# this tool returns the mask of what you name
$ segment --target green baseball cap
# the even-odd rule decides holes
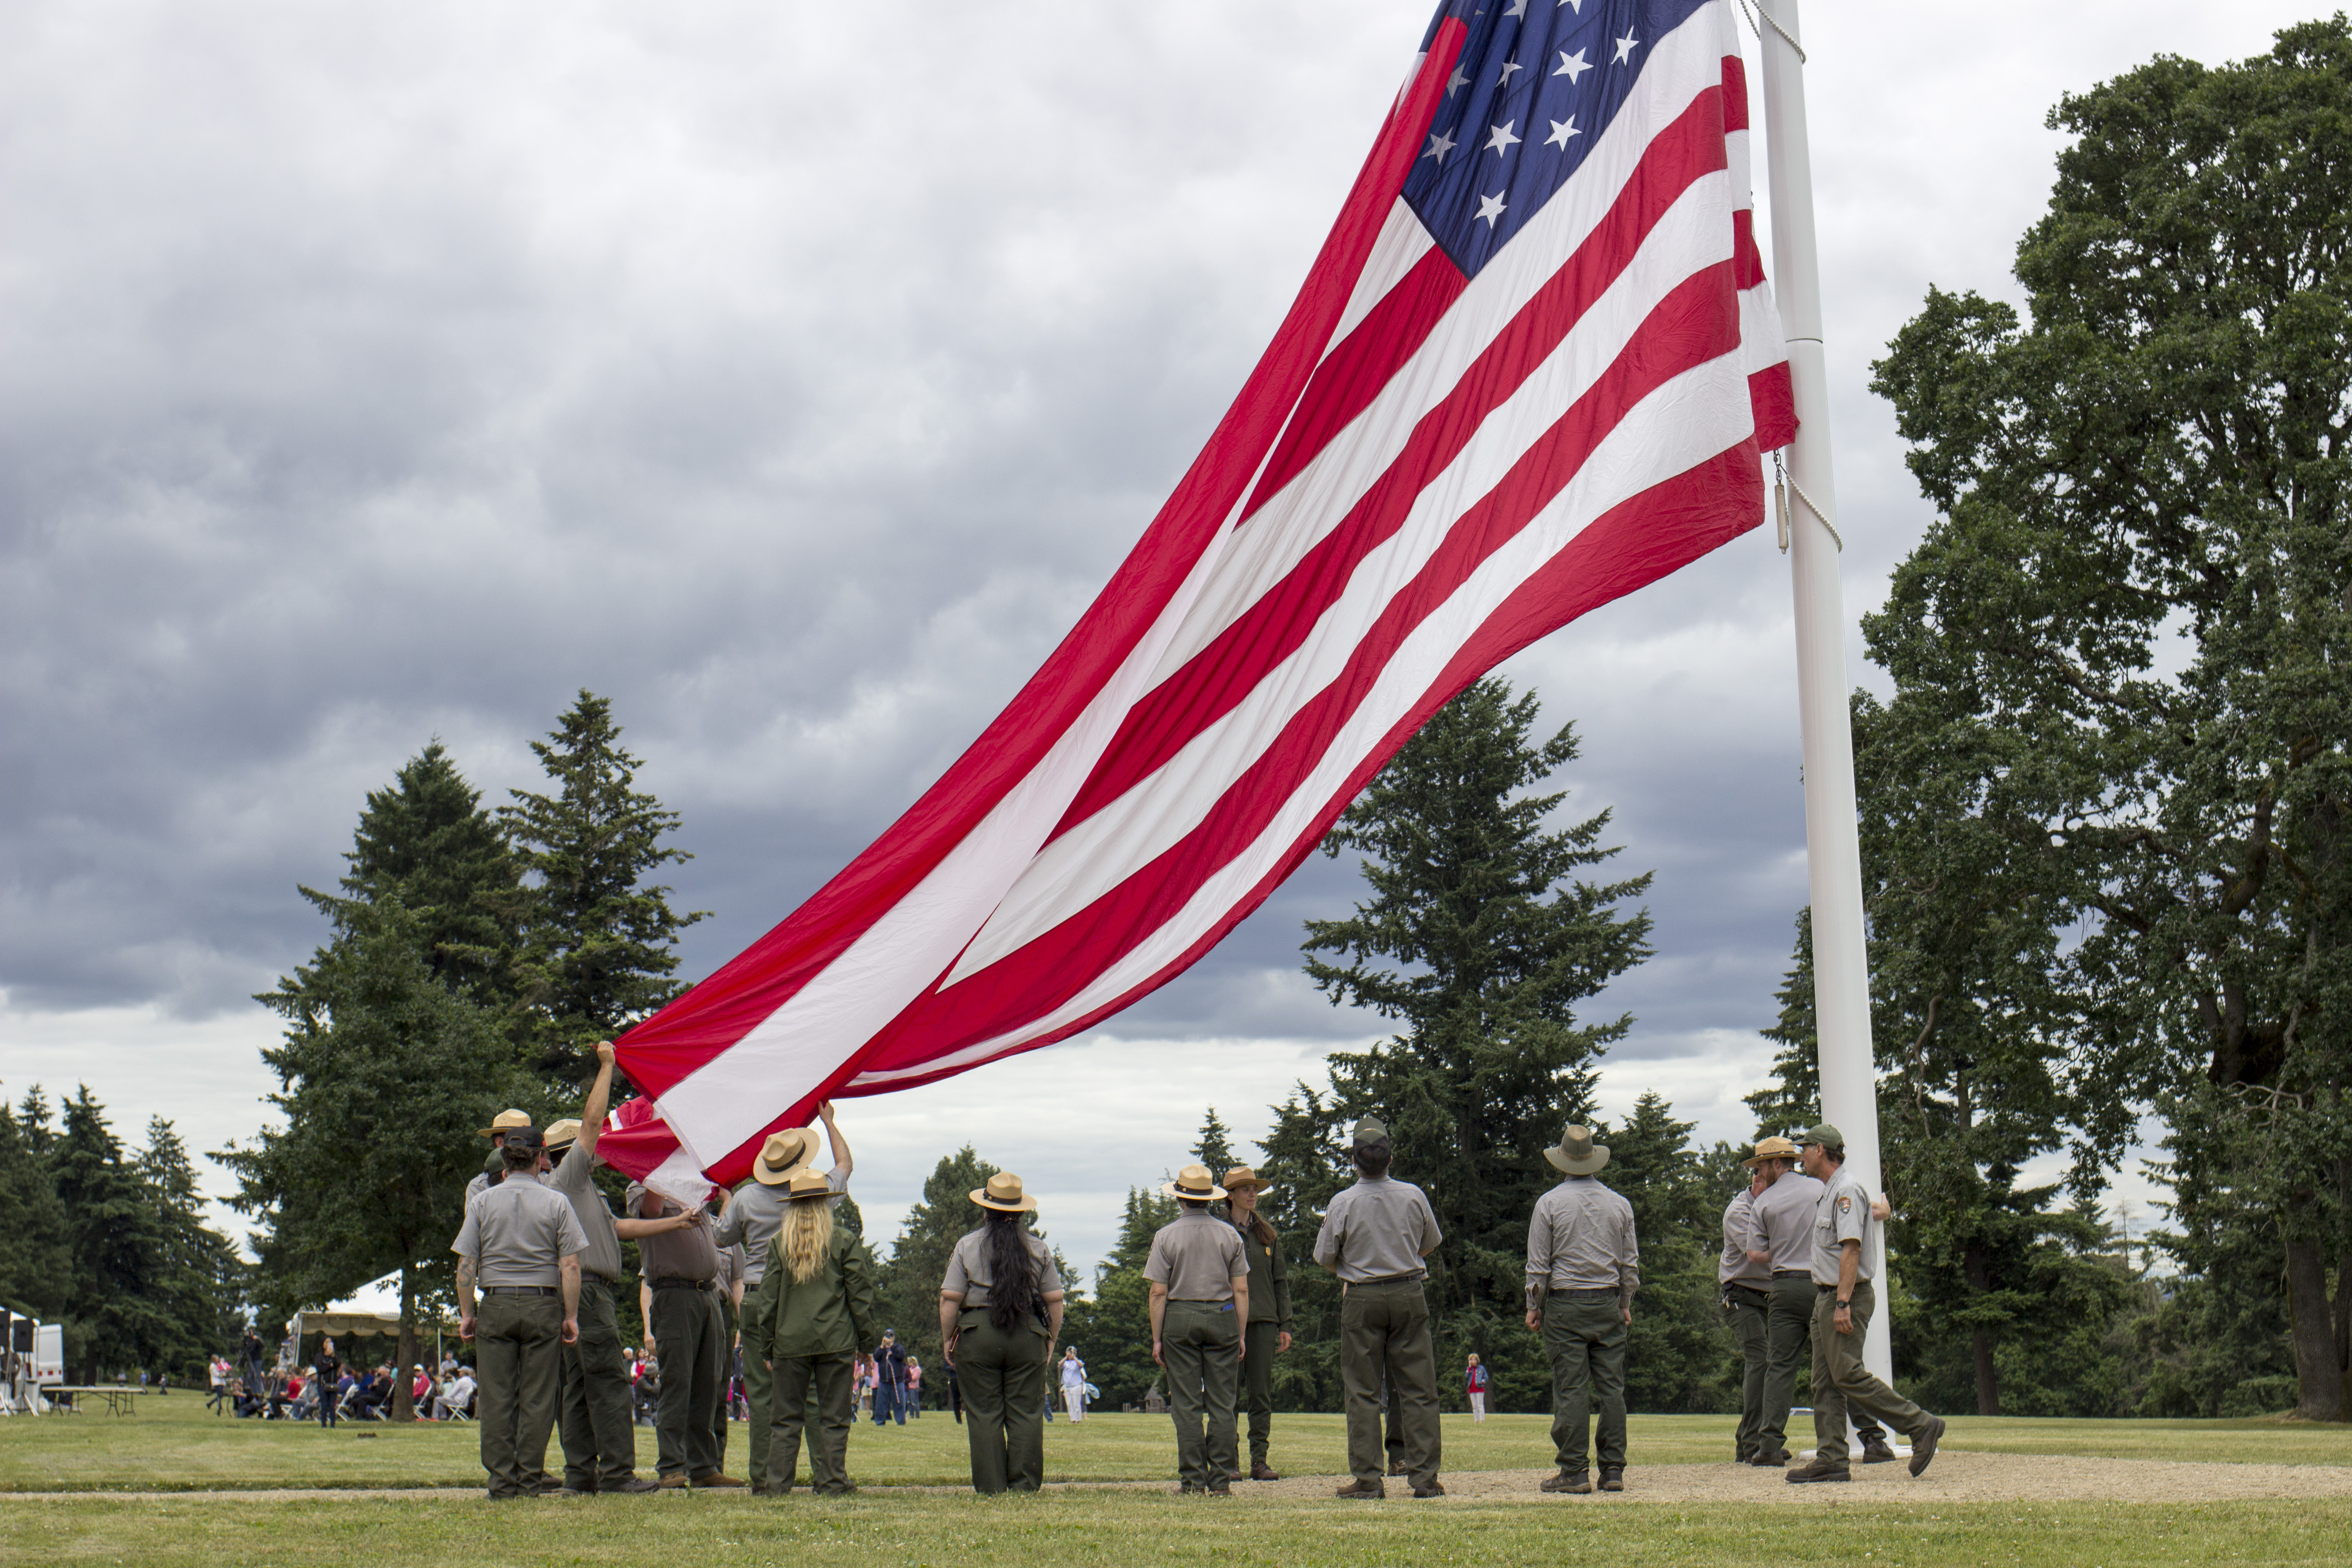
[[[1845,1141],[1841,1131],[1833,1126],[1824,1122],[1810,1128],[1796,1140],[1801,1146],[1816,1145],[1835,1148],[1844,1148]]]
[[[1368,1115],[1359,1121],[1353,1129],[1352,1142],[1360,1147],[1370,1144],[1390,1142],[1390,1133],[1384,1123],[1375,1117]]]

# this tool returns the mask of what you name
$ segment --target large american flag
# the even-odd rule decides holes
[[[1443,7],[1295,303],[1227,415],[1110,583],[1035,676],[961,758],[871,847],[757,943],[620,1039],[620,1062],[648,1096],[625,1107],[599,1150],[625,1171],[676,1191],[742,1177],[766,1133],[805,1121],[820,1098],[909,1088],[1066,1038],[1123,1009],[1197,962],[1291,872],[1384,762],[1440,707],[1498,661],[1590,609],[1673,571],[1761,521],[1760,455],[1794,434],[1785,352],[1751,230],[1747,89],[1728,0],[1452,0]]]

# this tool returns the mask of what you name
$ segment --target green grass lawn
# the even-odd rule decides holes
[[[857,1426],[850,1469],[867,1490],[844,1501],[708,1495],[489,1503],[481,1500],[473,1427],[303,1426],[211,1417],[196,1396],[143,1400],[139,1415],[0,1420],[0,1563],[398,1563],[410,1561],[728,1563],[907,1563],[1313,1564],[1588,1563],[1591,1564],[1836,1563],[1846,1568],[1934,1568],[1946,1563],[2185,1568],[2211,1563],[2342,1563],[2352,1552],[2352,1502],[2335,1498],[2288,1502],[1942,1504],[1858,1500],[1738,1510],[1615,1500],[1598,1508],[1462,1501],[1436,1504],[1181,1499],[1149,1491],[1076,1491],[992,1500],[887,1487],[966,1482],[962,1429],[937,1413],[904,1428]],[[2352,1465],[2352,1430],[2269,1422],[2083,1422],[1955,1419],[1949,1444],[1979,1452]],[[1166,1480],[1173,1447],[1164,1418],[1109,1415],[1047,1429],[1049,1479]],[[1449,1415],[1444,1430],[1448,1470],[1542,1468],[1549,1462],[1545,1417],[1497,1416],[1480,1426]],[[1633,1466],[1717,1462],[1730,1444],[1727,1417],[1648,1417],[1633,1421]],[[1342,1469],[1343,1424],[1334,1415],[1276,1418],[1276,1461],[1295,1475]],[[204,1496],[228,1488],[449,1488],[421,1497],[238,1499]],[[6,1492],[88,1492],[68,1500],[8,1499]],[[640,1427],[642,1468],[652,1469],[652,1433]],[[161,1490],[184,1495],[137,1500],[106,1493]],[[730,1469],[741,1471],[740,1426],[734,1428]]]
[[[0,1490],[189,1490],[287,1488],[476,1488],[482,1484],[476,1427],[460,1425],[343,1425],[329,1432],[314,1425],[236,1420],[206,1413],[200,1394],[142,1398],[135,1416],[78,1415],[0,1420]],[[2211,1422],[2078,1421],[1955,1417],[1948,1444],[1978,1451],[2216,1461],[2352,1465],[2352,1428],[2254,1420]],[[1098,1413],[1078,1426],[1059,1420],[1046,1429],[1048,1480],[1173,1480],[1171,1430],[1163,1417]],[[878,1428],[861,1419],[852,1435],[848,1467],[861,1484],[960,1485],[969,1480],[963,1429],[940,1412],[905,1426]],[[1444,1422],[1444,1467],[1453,1471],[1543,1468],[1550,1463],[1547,1416],[1499,1415],[1480,1425],[1450,1414]],[[1728,1416],[1636,1416],[1631,1422],[1630,1458],[1633,1466],[1714,1462],[1728,1457],[1733,1422]],[[1337,1474],[1344,1470],[1344,1422],[1337,1415],[1278,1415],[1273,1458],[1287,1474]],[[732,1427],[728,1468],[740,1475],[746,1451],[741,1425]],[[640,1468],[650,1474],[656,1451],[651,1428],[639,1427]]]

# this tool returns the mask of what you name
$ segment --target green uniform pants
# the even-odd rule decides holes
[[[854,1353],[845,1352],[831,1355],[785,1358],[775,1364],[768,1385],[772,1414],[765,1443],[754,1447],[766,1468],[765,1489],[779,1496],[793,1485],[810,1405],[814,1402],[818,1418],[809,1435],[811,1486],[820,1495],[844,1495],[849,1489],[845,1469],[846,1441],[855,1419]],[[747,1383],[752,1358],[746,1352]]]
[[[770,1349],[764,1324],[747,1313],[741,1322],[743,1377],[747,1407],[748,1483],[756,1489],[766,1480],[766,1462],[772,1431],[773,1373],[766,1363]],[[757,1287],[747,1287],[747,1296]]]
[[[678,1474],[697,1481],[719,1472],[712,1444],[713,1413],[719,1375],[719,1319],[706,1290],[695,1287],[656,1288],[652,1290],[652,1321],[649,1328],[656,1342],[660,1381],[656,1421],[659,1472],[664,1478]]]
[[[1242,1327],[1230,1303],[1171,1299],[1165,1303],[1160,1349],[1176,1433],[1180,1480],[1187,1490],[1226,1489],[1236,1465],[1237,1399],[1241,1371]]]
[[[583,1491],[614,1489],[634,1479],[635,1447],[629,1379],[616,1319],[611,1284],[583,1273],[578,1305],[579,1339],[574,1345],[561,1347],[561,1441],[565,1461],[564,1485],[570,1489]]]
[[[1043,1324],[1024,1321],[1009,1331],[998,1331],[983,1308],[962,1312],[953,1358],[965,1415],[974,1490],[988,1496],[1010,1489],[1034,1492],[1042,1485],[1045,1369],[1049,1342]]]
[[[1932,1418],[1867,1370],[1862,1359],[1868,1321],[1875,1305],[1872,1283],[1857,1281],[1851,1300],[1852,1333],[1839,1333],[1835,1325],[1835,1289],[1817,1286],[1812,1334],[1811,1391],[1817,1450],[1816,1462],[1835,1468],[1847,1468],[1849,1455],[1846,1429],[1850,1411],[1858,1428],[1870,1425],[1871,1416],[1909,1436],[1917,1436]]]
[[[1626,1464],[1625,1359],[1628,1331],[1619,1293],[1613,1289],[1554,1293],[1547,1297],[1542,1316],[1544,1344],[1552,1376],[1554,1413],[1551,1429],[1559,1470],[1571,1474],[1588,1472],[1593,1414],[1598,1413],[1597,1451],[1601,1468],[1621,1471]]]
[[[1737,1284],[1723,1286],[1723,1314],[1742,1357],[1741,1414],[1736,1431],[1736,1454],[1743,1461],[1757,1453],[1765,1416],[1765,1395],[1769,1364],[1769,1320],[1771,1297],[1765,1289]]]
[[[1415,1487],[1424,1489],[1437,1479],[1442,1455],[1434,1361],[1425,1295],[1419,1279],[1348,1283],[1342,1303],[1341,1366],[1350,1470],[1359,1482],[1379,1485],[1386,1472],[1381,1401],[1383,1378],[1402,1429],[1404,1463]]]
[[[1762,1423],[1757,1434],[1757,1449],[1766,1453],[1788,1453],[1787,1430],[1798,1368],[1806,1364],[1811,1353],[1812,1320],[1818,1290],[1809,1273],[1791,1273],[1774,1278],[1768,1313],[1768,1359]],[[1855,1424],[1865,1442],[1885,1436],[1882,1427],[1867,1415],[1857,1415]]]
[[[735,1316],[730,1297],[716,1290],[711,1294],[712,1309],[719,1320],[717,1394],[714,1401],[712,1432],[714,1468],[724,1471],[730,1415],[730,1394],[735,1357]]]
[[[1248,1444],[1253,1464],[1265,1463],[1268,1455],[1273,1408],[1271,1384],[1280,1330],[1271,1319],[1249,1322],[1244,1328],[1243,1341],[1244,1352],[1241,1369],[1242,1395],[1248,1412]]]
[[[478,1300],[476,1338],[479,1448],[492,1499],[535,1495],[557,1409],[561,1371],[562,1309],[556,1296],[519,1296],[485,1293]]]

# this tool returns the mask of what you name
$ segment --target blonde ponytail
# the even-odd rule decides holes
[[[804,1283],[815,1273],[829,1250],[835,1229],[830,1203],[821,1200],[792,1202],[784,1215],[781,1237],[785,1260],[793,1283]]]

